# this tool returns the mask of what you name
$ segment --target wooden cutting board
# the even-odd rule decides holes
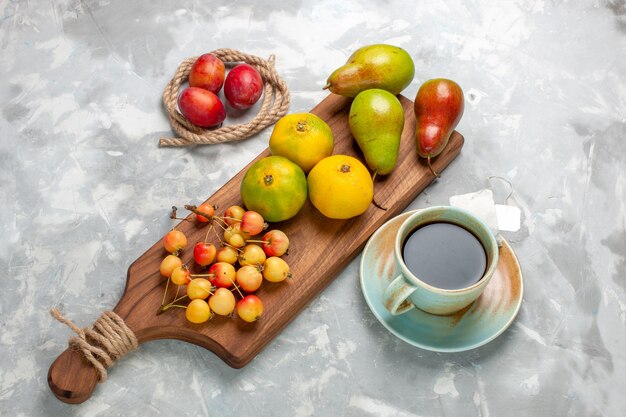
[[[159,339],[177,339],[202,346],[210,350],[232,367],[241,368],[249,362],[316,296],[324,289],[363,248],[368,238],[386,221],[399,213],[435,178],[422,160],[418,160],[414,143],[415,121],[412,101],[399,96],[405,112],[405,126],[403,131],[398,163],[394,171],[386,177],[377,177],[375,184],[375,199],[387,208],[386,212],[372,205],[363,215],[347,220],[331,220],[320,214],[308,200],[296,217],[284,222],[271,224],[270,228],[283,230],[290,239],[289,253],[283,257],[290,265],[293,277],[281,283],[264,283],[257,294],[262,300],[265,308],[263,317],[254,323],[247,323],[238,318],[216,317],[203,324],[192,324],[186,320],[183,309],[173,308],[160,315],[155,315],[163,297],[166,282],[159,272],[159,265],[166,254],[159,240],[128,268],[126,288],[114,311],[122,317],[141,343]],[[78,353],[69,349],[61,354],[50,367],[48,375],[49,386],[58,399],[68,403],[80,403],[90,397],[98,379],[97,371]],[[351,135],[348,124],[348,116],[351,100],[331,93],[311,111],[326,121],[332,129],[335,140],[334,154],[348,154],[364,159]],[[242,205],[239,191],[242,177],[253,161],[206,201],[219,206],[218,215],[231,205]],[[188,247],[181,255],[183,262],[193,266],[193,244],[204,239],[207,225],[193,222],[182,222],[176,227],[187,235]],[[464,142],[463,136],[454,131],[447,147],[433,162],[434,169],[440,173],[459,154]],[[270,154],[266,148],[254,161]]]

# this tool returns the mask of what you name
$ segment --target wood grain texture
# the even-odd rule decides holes
[[[386,212],[372,205],[363,215],[347,220],[332,220],[323,216],[308,201],[297,216],[287,221],[271,224],[270,228],[282,229],[290,238],[290,251],[284,258],[291,266],[293,278],[280,283],[264,282],[257,294],[263,301],[265,308],[264,316],[255,323],[247,323],[238,318],[216,317],[204,324],[187,323],[182,309],[171,309],[160,315],[156,316],[165,288],[165,280],[159,273],[160,262],[166,254],[159,240],[129,267],[125,290],[114,311],[123,318],[136,335],[140,343],[158,339],[177,339],[202,346],[212,351],[232,367],[241,368],[251,360],[317,295],[325,288],[362,249],[370,235],[389,219],[403,210],[435,178],[422,160],[418,160],[414,142],[415,120],[412,101],[399,96],[405,112],[405,121],[397,167],[389,176],[377,178],[375,185],[375,199],[387,208]],[[67,349],[50,367],[48,379],[52,391],[60,400],[70,403],[78,403],[88,399],[97,382],[97,372],[78,354]],[[351,99],[331,94],[311,111],[329,123],[335,138],[334,154],[347,154],[363,158],[351,135],[348,124],[348,115]],[[239,190],[244,173],[253,162],[241,171],[206,201],[220,206],[219,213],[232,204],[242,205]],[[206,225],[181,221],[177,228],[185,233],[188,239],[188,248],[180,255],[184,262],[193,267],[193,245],[206,237]],[[464,139],[458,132],[454,132],[446,148],[433,162],[434,169],[441,173],[460,152]],[[269,155],[267,148],[254,161]],[[217,244],[217,238],[212,234],[212,241]],[[170,288],[170,300],[174,290]]]

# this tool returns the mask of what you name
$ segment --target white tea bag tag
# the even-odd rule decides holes
[[[499,231],[498,219],[496,211],[496,206],[493,197],[492,190],[484,189],[477,192],[452,196],[449,200],[451,205],[465,210],[476,216],[485,222],[496,236],[498,235]]]
[[[505,205],[496,204],[495,207],[499,229],[502,231],[516,232],[520,230],[520,226],[521,212],[520,208],[515,206]]]

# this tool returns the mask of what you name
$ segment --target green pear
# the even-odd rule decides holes
[[[334,71],[330,76],[324,89],[328,89],[333,93],[349,97],[354,97],[363,90],[378,88],[386,90],[396,95],[409,85],[413,79],[415,70],[413,61],[410,55],[403,49],[395,46],[383,44],[376,44],[359,48],[349,58],[346,64]]]
[[[351,105],[349,116],[349,123],[350,129],[365,157],[367,164],[371,170],[380,175],[387,175],[393,170],[397,162],[400,142],[404,124],[404,110],[397,97],[390,92],[380,89],[369,89],[358,94]]]

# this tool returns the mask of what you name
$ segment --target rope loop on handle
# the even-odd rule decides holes
[[[179,137],[172,138],[168,137],[161,138],[159,143],[160,147],[175,147],[228,142],[242,140],[255,134],[277,121],[286,114],[290,101],[290,95],[287,86],[274,69],[275,56],[271,55],[268,60],[231,49],[223,48],[210,52],[225,63],[245,62],[258,70],[264,82],[264,89],[263,100],[260,110],[253,120],[244,124],[224,126],[214,129],[205,129],[192,124],[178,111],[177,106],[178,93],[182,84],[187,81],[190,70],[198,57],[191,57],[183,60],[177,69],[174,76],[167,85],[163,93],[163,103],[166,109],[173,129]]]
[[[71,336],[68,341],[69,346],[81,353],[98,371],[100,382],[105,382],[107,378],[107,369],[114,365],[115,361],[138,347],[137,338],[121,317],[112,311],[105,311],[95,322],[91,328],[79,328],[74,322],[62,315],[58,309],[52,308],[50,312],[53,317],[73,330],[77,336]]]

